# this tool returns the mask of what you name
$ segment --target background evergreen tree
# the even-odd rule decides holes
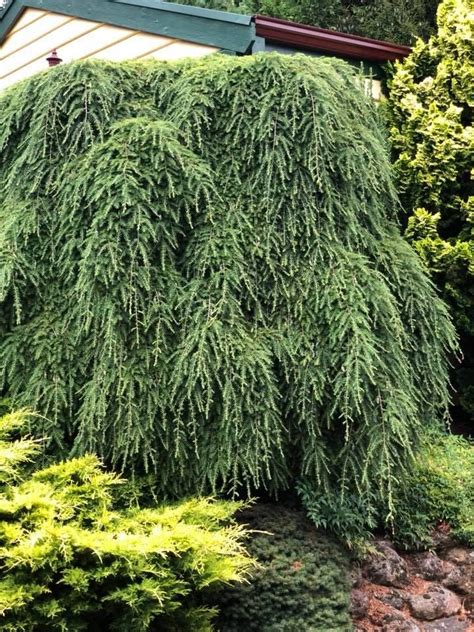
[[[464,357],[462,367],[456,373],[459,402],[472,423],[474,416],[474,191],[472,180],[472,158],[474,154],[474,134],[472,125],[474,72],[474,12],[470,0],[443,0],[438,13],[438,33],[426,43],[420,41],[406,60],[398,64],[391,84],[388,117],[401,199],[406,212],[406,236],[414,246],[450,306],[461,338]]]
[[[261,14],[325,28],[334,29],[371,38],[386,40],[410,45],[419,37],[426,39],[435,31],[436,10],[440,0],[181,0],[180,3],[206,8],[251,14]]]
[[[353,492],[374,501],[382,495],[391,511],[391,485],[415,447],[423,427],[445,416],[448,403],[446,352],[453,350],[454,330],[416,254],[401,236],[395,219],[398,207],[385,141],[372,102],[359,90],[354,72],[341,60],[265,55],[236,59],[220,55],[176,64],[152,62],[115,65],[95,62],[65,65],[14,86],[0,97],[0,365],[3,388],[15,403],[32,405],[50,421],[35,428],[75,455],[92,450],[118,468],[155,471],[161,492],[180,495],[191,491],[283,489],[302,477],[315,491]]]

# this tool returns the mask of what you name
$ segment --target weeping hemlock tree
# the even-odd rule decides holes
[[[51,421],[44,429],[57,444],[77,454],[91,449],[118,467],[156,470],[162,490],[171,494],[208,489],[283,488],[295,477],[303,477],[317,487],[387,494],[396,471],[405,461],[423,425],[440,418],[448,406],[446,351],[454,347],[453,328],[412,248],[400,236],[395,220],[397,204],[385,145],[371,104],[355,86],[355,76],[346,64],[335,60],[265,55],[238,59],[221,56],[175,64],[150,62],[115,65],[93,62],[68,65],[37,76],[7,91],[0,100],[1,367],[4,390],[15,403],[33,406]]]

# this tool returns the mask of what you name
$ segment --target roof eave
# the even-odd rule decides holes
[[[410,47],[399,45],[394,43],[381,41],[295,23],[258,15],[254,17],[256,28],[256,35],[274,43],[324,53],[328,53],[346,58],[362,61],[383,62],[392,61],[406,57],[411,51]]]

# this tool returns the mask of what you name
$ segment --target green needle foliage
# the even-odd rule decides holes
[[[156,472],[160,491],[170,494],[263,488],[276,492],[301,475],[319,490],[357,488],[357,494],[369,489],[390,499],[391,482],[408,458],[424,425],[445,416],[448,400],[446,353],[454,348],[454,330],[414,251],[401,237],[395,219],[398,206],[385,142],[372,104],[357,87],[357,77],[345,62],[297,56],[264,55],[238,59],[218,55],[206,59],[175,64],[151,62],[115,65],[93,62],[66,65],[9,89],[0,99],[0,327],[0,367],[5,390],[14,403],[31,405],[51,421],[39,429],[77,455],[92,450],[116,467]]]
[[[110,631],[141,632],[156,630],[163,632],[211,632],[214,610],[200,605],[210,587],[243,579],[253,563],[242,548],[243,528],[230,521],[238,507],[237,503],[199,499],[148,509],[116,507],[121,482],[114,474],[105,473],[96,457],[91,455],[53,465],[32,472],[25,461],[36,456],[40,445],[30,440],[12,439],[10,435],[21,433],[26,415],[20,412],[0,417],[0,627],[4,632],[67,631],[106,632]]]
[[[421,449],[418,454],[415,465],[408,475],[401,477],[396,492],[397,517],[393,536],[399,545],[409,548],[433,547],[432,535],[434,528],[443,521],[450,526],[450,535],[469,547],[474,547],[474,444],[459,436],[441,434],[437,431],[428,433],[424,438]]]
[[[349,555],[341,546],[326,535],[318,533],[302,512],[289,509],[281,505],[257,505],[239,514],[239,520],[250,526],[253,530],[248,542],[248,548],[259,563],[259,568],[254,572],[250,582],[219,591],[218,599],[220,614],[218,622],[220,632],[295,632],[299,630],[306,632],[349,632],[352,628],[349,612]]]
[[[403,204],[407,213],[407,237],[414,246],[451,308],[461,339],[465,358],[462,369],[457,372],[460,404],[474,421],[474,245],[474,189],[472,177],[474,146],[474,132],[472,118],[474,103],[474,14],[472,0],[444,0],[438,11],[438,33],[426,43],[420,41],[406,60],[398,64],[391,83],[388,117],[394,152],[396,171]]]

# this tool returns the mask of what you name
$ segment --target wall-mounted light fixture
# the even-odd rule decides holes
[[[47,57],[46,61],[48,62],[49,67],[57,66],[57,65],[61,64],[63,60],[59,57],[56,50],[53,50],[51,54]]]

